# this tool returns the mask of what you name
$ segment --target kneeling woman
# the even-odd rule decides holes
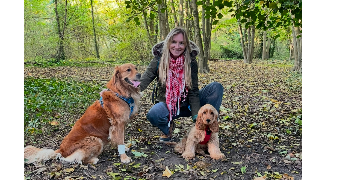
[[[192,116],[192,121],[196,121],[197,114],[200,107],[206,104],[211,104],[218,112],[222,101],[223,92],[223,88],[221,84],[217,82],[213,82],[204,87],[203,89],[199,90],[198,85],[198,67],[196,57],[199,52],[199,49],[195,43],[189,40],[184,29],[180,28],[174,28],[167,36],[165,40],[157,44],[152,48],[153,58],[140,80],[140,90],[144,91],[155,78],[158,78],[156,103],[148,112],[147,117],[151,124],[158,127],[164,134],[160,137],[160,142],[168,142],[171,140],[173,131],[175,126],[173,120],[182,117],[187,117]]]

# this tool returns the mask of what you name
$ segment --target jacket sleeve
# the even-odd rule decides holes
[[[158,63],[159,58],[156,57],[152,59],[152,60],[145,71],[140,79],[140,91],[144,91],[153,80],[157,77],[157,73]]]
[[[188,93],[189,97],[189,102],[191,110],[192,116],[197,115],[200,108],[199,87],[198,89],[198,67],[196,59],[193,59],[191,63],[191,71],[192,85],[192,89],[190,89]]]

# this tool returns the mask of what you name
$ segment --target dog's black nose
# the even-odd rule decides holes
[[[211,120],[209,119],[205,120],[209,123]]]
[[[137,79],[140,79],[141,78],[141,74],[139,73],[137,73],[136,76]]]

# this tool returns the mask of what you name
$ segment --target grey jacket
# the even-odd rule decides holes
[[[192,116],[197,115],[198,111],[200,108],[199,90],[198,85],[198,65],[196,59],[197,54],[199,53],[199,49],[195,43],[191,41],[190,42],[190,46],[191,50],[190,54],[191,60],[191,71],[192,85],[192,89],[188,89],[188,94],[185,101],[181,105],[181,107],[185,106],[189,104],[190,104],[191,112],[192,112]],[[162,55],[162,50],[164,43],[165,42],[161,42],[157,44],[152,48],[152,53],[154,57],[145,71],[140,80],[141,84],[140,85],[140,89],[141,91],[145,90],[148,86],[154,79],[159,77],[158,76],[157,69],[158,69],[159,61]],[[160,102],[166,102],[165,94],[166,92],[166,86],[161,84],[158,80],[157,100]]]

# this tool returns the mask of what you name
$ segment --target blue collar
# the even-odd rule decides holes
[[[134,105],[134,99],[132,97],[128,98],[125,97],[120,95],[117,93],[115,93],[117,97],[118,97],[126,102],[130,108],[130,115],[131,117],[134,107],[135,103]],[[103,100],[101,95],[99,102],[100,101],[101,106],[103,107],[103,103],[104,105]]]

